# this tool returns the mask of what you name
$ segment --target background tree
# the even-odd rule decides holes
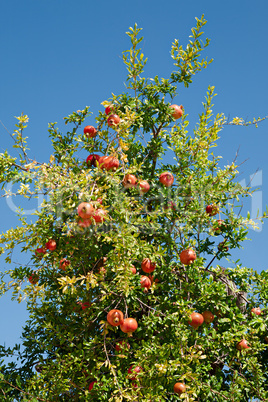
[[[188,88],[194,75],[210,64],[200,54],[210,41],[201,42],[205,20],[202,16],[192,30],[189,42],[185,49],[175,40],[170,51],[175,67],[169,78],[146,79],[142,75],[146,61],[139,47],[142,38],[136,25],[128,31],[132,47],[122,55],[128,71],[126,92],[103,102],[105,110],[99,114],[93,127],[89,106],[64,118],[69,130],[62,134],[53,122],[48,127],[54,150],[48,163],[40,163],[29,156],[24,132],[29,118],[25,114],[20,116],[13,135],[15,148],[19,150],[18,159],[6,151],[0,158],[1,183],[19,183],[18,194],[28,198],[41,193],[47,196],[33,223],[28,221],[19,210],[20,226],[1,235],[2,253],[6,252],[6,261],[11,263],[14,246],[29,254],[29,264],[11,269],[2,276],[1,293],[11,289],[19,301],[26,297],[30,318],[23,331],[23,350],[1,348],[1,357],[18,355],[19,360],[6,365],[2,360],[0,383],[4,400],[71,401],[172,401],[183,399],[189,401],[234,401],[267,400],[267,371],[266,316],[267,308],[266,271],[260,274],[238,263],[234,268],[227,268],[225,259],[246,239],[248,226],[254,224],[251,219],[236,213],[242,198],[251,195],[251,188],[244,188],[235,181],[238,171],[237,161],[220,168],[220,158],[212,153],[223,127],[232,124],[238,125],[257,124],[262,118],[247,123],[238,117],[229,122],[223,114],[212,115],[214,88],[209,86],[203,105],[204,109],[192,134],[188,133],[187,110],[173,102],[180,83]],[[90,154],[86,161],[80,157],[81,150]],[[169,164],[160,162],[168,155]]]

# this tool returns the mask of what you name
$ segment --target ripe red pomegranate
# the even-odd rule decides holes
[[[218,219],[217,221],[218,225],[214,230],[214,232],[217,236],[218,235],[221,233],[222,227],[223,226],[225,226],[224,221],[224,220]]]
[[[183,250],[180,254],[180,260],[184,265],[188,265],[194,262],[196,258],[196,254],[194,250],[190,248]]]
[[[46,252],[46,248],[44,247],[39,247],[41,248],[37,248],[35,251],[35,253],[36,257],[40,258],[44,257],[43,256]]]
[[[150,190],[150,186],[148,182],[145,180],[143,180],[139,182],[139,184],[140,194],[144,194],[148,192]]]
[[[100,156],[96,154],[91,154],[87,157],[86,162],[88,166],[94,166],[96,167],[97,166],[97,162],[99,162]]]
[[[107,320],[110,325],[114,326],[118,326],[122,324],[124,320],[124,316],[122,312],[120,310],[114,309],[112,311],[111,309],[107,315]]]
[[[86,301],[86,302],[81,303],[82,310],[88,309],[91,305],[90,302]]]
[[[54,251],[57,247],[56,241],[52,239],[50,239],[46,244],[46,248],[50,250],[50,251]]]
[[[126,350],[131,348],[130,347],[129,343],[125,340],[122,340],[118,342],[115,347],[116,351],[121,352],[128,351]]]
[[[160,174],[159,180],[164,186],[168,187],[172,186],[173,182],[174,182],[174,178],[172,173],[168,172],[164,172]]]
[[[90,392],[93,388],[95,383],[97,383],[97,381],[92,381],[89,385],[89,388],[88,388]]]
[[[120,117],[116,114],[112,114],[108,117],[107,122],[108,126],[114,128],[120,123]]]
[[[97,208],[99,209],[95,210],[93,216],[92,216],[96,223],[101,223],[106,219],[107,215],[107,211],[101,208]]]
[[[136,274],[136,269],[134,265],[131,265],[130,269],[133,274]]]
[[[39,277],[36,273],[32,273],[28,278],[29,282],[33,285],[34,285],[38,282],[39,278]]]
[[[252,315],[261,315],[262,314],[262,310],[258,307],[256,308],[252,308],[251,311]]]
[[[148,290],[151,286],[151,280],[146,276],[142,276],[140,280],[141,287],[144,288],[144,291],[148,291]]]
[[[123,332],[128,334],[128,336],[132,336],[132,333],[136,331],[138,327],[138,325],[137,321],[133,318],[126,318],[125,320],[124,318],[122,325],[121,323],[120,328]]]
[[[130,174],[126,174],[122,182],[123,185],[126,189],[131,188],[135,188],[137,183],[137,179],[134,175]]]
[[[183,113],[183,107],[181,104],[180,106],[175,104],[170,105],[170,108],[174,110],[172,112],[172,116],[174,119],[178,119],[182,117]]]
[[[143,371],[142,367],[138,366],[137,365],[134,369],[133,366],[134,365],[131,365],[128,370],[128,374],[133,376],[129,376],[129,378],[132,382],[133,381],[137,380],[138,374],[142,372],[143,372]]]
[[[184,383],[179,382],[175,384],[173,389],[174,391],[174,393],[176,393],[180,395],[184,393],[185,393],[186,389],[186,387]]]
[[[114,110],[114,105],[112,104],[108,106],[105,108],[105,112],[107,116],[108,115],[111,114]]]
[[[141,265],[141,269],[146,273],[150,273],[154,271],[156,267],[156,263],[153,263],[149,258],[145,258],[142,262]]]
[[[205,323],[210,323],[214,320],[214,316],[210,311],[206,311],[202,313]]]
[[[119,166],[119,161],[116,157],[112,156],[103,156],[99,158],[99,166],[101,169],[105,169],[108,171],[113,170],[111,171],[115,171]]]
[[[68,259],[64,258],[60,260],[60,265],[59,265],[62,270],[66,271],[66,267],[70,265],[70,261]]]
[[[213,216],[217,214],[219,212],[219,208],[218,206],[214,204],[211,204],[206,207],[206,212],[209,216]]]
[[[93,138],[97,135],[97,131],[96,128],[95,128],[92,126],[89,125],[84,128],[84,133],[87,138]]]
[[[237,343],[236,347],[238,350],[242,350],[250,348],[249,344],[248,344],[247,340],[244,339],[242,340],[241,341]]]
[[[189,325],[196,329],[203,324],[204,320],[204,319],[203,315],[196,312],[193,312],[190,316]]]
[[[83,219],[88,219],[93,216],[94,212],[95,212],[94,208],[92,204],[88,202],[83,202],[79,204],[77,210],[78,215]]]
[[[79,219],[77,223],[79,227],[83,228],[87,228],[88,227],[92,224],[92,220],[90,219]]]

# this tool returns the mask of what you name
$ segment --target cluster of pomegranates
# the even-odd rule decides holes
[[[116,128],[119,124],[121,120],[119,116],[118,115],[114,113],[116,107],[112,104],[105,108],[105,113],[108,117],[107,118],[107,123],[109,127]],[[176,120],[182,117],[183,113],[183,107],[181,104],[180,106],[175,104],[169,106],[172,110],[172,117]],[[94,138],[97,134],[97,130],[94,126],[89,125],[84,128],[84,133],[87,138]]]
[[[78,205],[77,212],[80,218],[78,221],[78,225],[83,228],[88,227],[93,223],[95,222],[96,224],[101,223],[105,220],[107,216],[107,212],[105,209],[101,208],[97,208],[95,204],[87,202],[83,202]],[[98,204],[102,204],[102,201],[103,200],[99,199],[95,202]]]
[[[198,329],[203,323],[204,322],[208,324],[210,324],[214,319],[214,315],[209,311],[205,311],[205,312],[201,314],[196,312],[194,312],[190,315],[190,319],[188,322],[194,329]],[[249,349],[250,347],[248,342],[246,339],[242,339],[241,341],[236,344],[236,348],[241,351],[242,350]],[[261,309],[259,307],[255,308],[251,308],[251,314],[254,315],[261,315],[262,313]]]
[[[87,157],[86,162],[88,166],[98,166],[102,169],[109,171],[115,171],[119,166],[119,161],[117,157],[110,155],[101,156],[96,154],[91,154]],[[141,194],[147,193],[150,189],[149,183],[145,180],[138,181],[135,175],[131,174],[126,174],[123,179],[122,183],[125,188],[135,188],[138,186]],[[119,124],[121,120],[119,116],[114,113],[115,106],[111,104],[105,108],[105,113],[108,117],[107,119],[107,123],[109,127],[116,128]],[[168,172],[163,172],[159,178],[159,182],[163,184],[164,186],[169,187],[173,184],[174,180],[172,173]],[[172,110],[172,117],[175,119],[179,119],[183,114],[183,106],[181,105],[179,106],[174,104],[169,106]],[[89,125],[84,128],[84,133],[87,138],[93,138],[97,135],[97,131],[95,127]]]
[[[111,309],[107,315],[107,320],[110,325],[115,326],[120,326],[120,329],[129,336],[132,336],[132,333],[136,331],[138,327],[138,325],[137,321],[133,318],[124,318],[123,312],[117,309],[113,309],[112,311]]]
[[[206,206],[206,213],[210,216],[214,216],[219,213],[219,206],[215,204],[211,204]],[[219,235],[221,233],[222,229],[222,228],[225,224],[224,220],[220,219],[218,219],[217,221],[216,219],[217,225],[217,226],[213,228],[214,233],[215,235]],[[228,251],[227,249],[226,251]]]
[[[42,256],[48,251],[46,250],[54,251],[57,247],[56,241],[52,239],[50,239],[45,245],[45,247],[43,247],[43,246],[36,249],[35,252],[36,257],[38,257],[42,258]]]
[[[100,156],[96,154],[91,154],[87,157],[86,162],[88,166],[98,166],[102,169],[109,171],[115,171],[119,166],[119,160],[114,156]],[[140,193],[143,194],[147,193],[150,189],[150,185],[147,180],[142,180],[138,181],[137,177],[133,174],[126,174],[123,179],[122,183],[125,189],[140,187],[139,188]],[[159,178],[159,182],[163,184],[164,186],[169,187],[173,184],[174,180],[174,175],[170,172],[162,172]]]
[[[41,259],[43,256],[47,251],[48,250],[53,251],[57,248],[57,244],[55,240],[54,239],[50,239],[45,245],[46,246],[38,247],[35,251],[35,255],[36,257]],[[33,272],[28,278],[29,282],[34,285],[38,282],[39,278],[37,274]]]
[[[154,280],[153,276],[149,275],[149,276],[142,275],[140,282],[142,288],[144,288],[144,292],[148,292],[149,289],[152,285],[153,281],[158,282],[158,278]],[[152,262],[149,258],[144,258],[141,264],[141,269],[146,273],[151,273],[155,270],[156,266],[156,263]]]
[[[201,314],[196,312],[193,312],[190,316],[190,320],[188,321],[189,325],[193,327],[194,329],[198,329],[203,323],[205,320],[205,323],[211,323],[214,319],[214,315],[209,311],[205,311],[205,312]]]

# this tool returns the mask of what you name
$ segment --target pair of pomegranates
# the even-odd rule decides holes
[[[123,312],[117,309],[112,309],[107,315],[107,320],[110,325],[115,326],[120,326],[120,329],[129,336],[132,336],[132,333],[136,331],[138,327],[138,325],[137,321],[133,318],[124,318]]]

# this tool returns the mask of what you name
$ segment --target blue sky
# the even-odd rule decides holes
[[[231,118],[239,116],[250,121],[255,117],[268,115],[267,42],[267,23],[268,3],[264,0],[237,2],[228,0],[223,2],[193,0],[189,2],[149,0],[128,1],[118,0],[111,1],[61,0],[9,0],[0,4],[0,53],[1,57],[0,92],[0,120],[11,133],[14,129],[15,117],[25,112],[30,118],[27,133],[32,157],[39,161],[47,161],[52,151],[47,131],[48,123],[58,121],[58,126],[64,130],[63,117],[88,105],[93,114],[86,123],[94,125],[94,114],[103,109],[101,102],[109,98],[112,92],[118,94],[124,91],[126,71],[122,61],[122,52],[131,46],[125,32],[136,22],[143,30],[143,51],[148,60],[144,75],[151,77],[168,77],[173,68],[170,50],[172,41],[176,38],[185,46],[196,18],[204,14],[208,22],[205,28],[205,36],[212,39],[205,56],[215,60],[207,69],[197,75],[189,89],[180,88],[176,103],[183,104],[193,128],[202,110],[202,104],[208,85],[215,85],[217,96],[214,100],[214,113],[223,112]],[[259,169],[253,185],[261,188],[246,204],[245,212],[268,204],[268,180],[267,147],[268,121],[264,121],[258,128],[227,127],[223,130],[217,151],[223,158],[223,165],[232,161],[239,148],[238,163],[246,161],[241,167],[239,180],[247,184],[251,176]],[[21,329],[27,317],[25,303],[11,302],[9,294],[0,299],[0,344],[5,343],[10,346],[19,340]],[[243,264],[259,271],[267,268],[267,222],[259,232],[248,231],[252,241],[245,242],[244,249],[234,253],[234,259],[240,258]],[[0,199],[1,213],[1,232],[17,224],[17,218],[5,200]],[[4,128],[0,124],[0,152],[7,148],[11,149],[12,141]],[[17,261],[23,261],[24,255],[16,254]],[[2,257],[0,261],[2,271],[5,267]]]

